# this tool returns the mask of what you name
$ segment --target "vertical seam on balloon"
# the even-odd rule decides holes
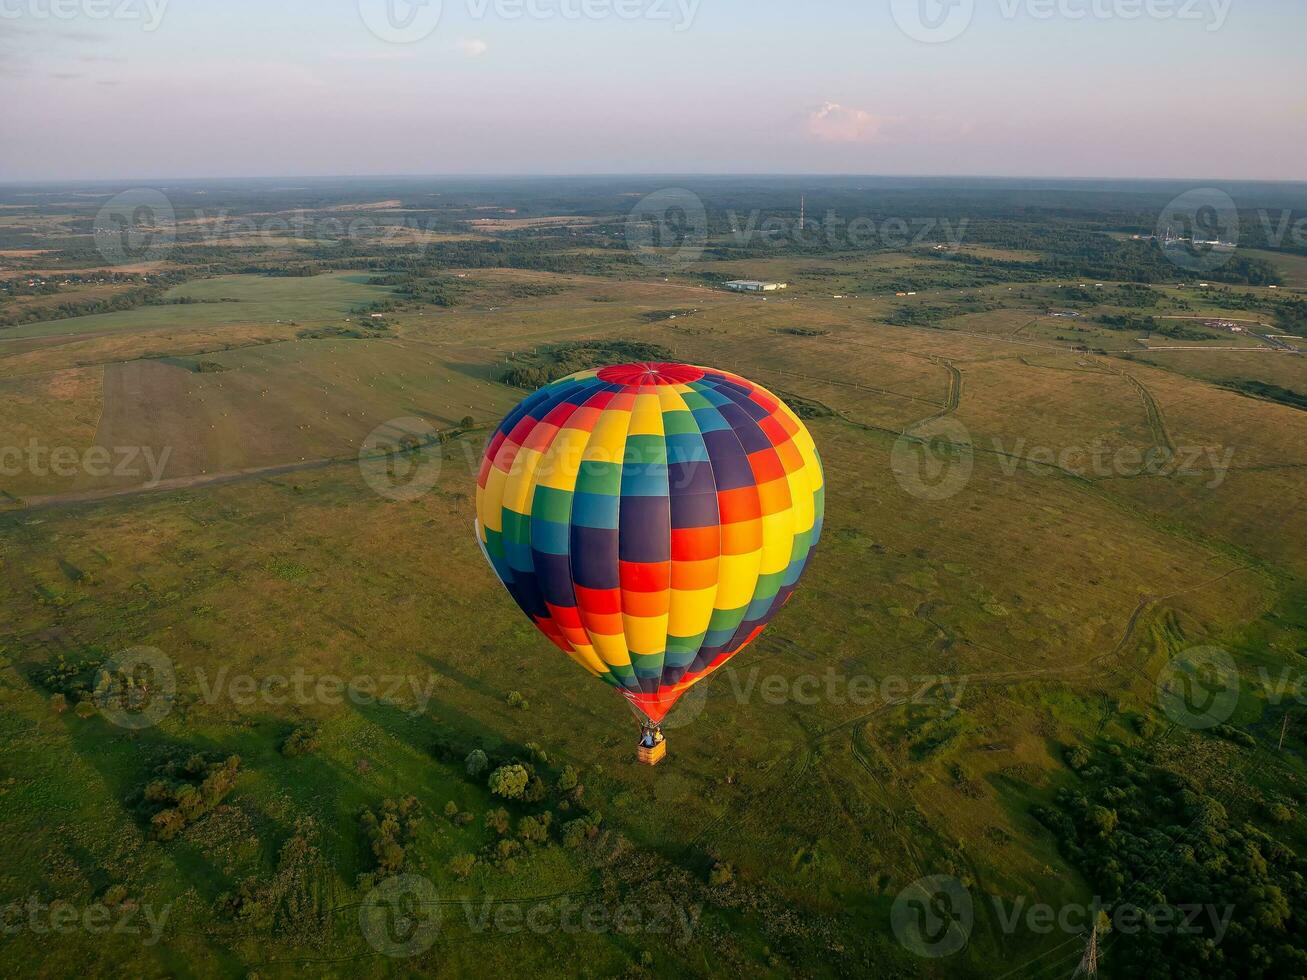
[[[618,562],[617,575],[619,598],[619,616],[621,597],[620,554],[621,500],[621,476],[625,466],[619,462],[617,504]],[[598,645],[594,642],[595,634],[589,629],[585,616],[579,614],[579,604],[578,612],[582,628],[590,639],[598,657],[607,665],[607,661],[598,650]],[[586,445],[581,452],[581,458],[578,462],[577,482],[579,483],[580,467],[584,465],[585,450],[593,439],[594,429],[592,428],[586,440]],[[622,456],[624,460],[626,437],[629,433],[632,412],[626,412],[626,433],[623,437],[622,448]],[[569,536],[572,525],[572,510],[575,506],[577,495],[574,488],[569,515]],[[623,634],[621,638],[630,664],[634,676],[634,666],[630,659],[630,651]],[[569,577],[571,577],[575,596],[575,581],[571,571],[571,548],[569,539]],[[618,689],[627,694],[626,685],[618,683]],[[614,385],[620,394],[621,386]],[[610,672],[617,681],[616,675],[610,668]]]
[[[672,502],[670,448],[668,444],[667,421],[667,403],[675,398],[684,407],[684,400],[673,386],[667,386],[658,392],[659,411],[663,442],[663,455],[666,486],[665,500],[667,513],[668,543],[667,576],[668,574],[667,608],[662,636],[662,651],[658,669],[655,695],[661,696],[667,660],[668,642],[670,637],[672,588],[671,579],[674,568],[672,552],[672,538],[674,529],[672,522]]]
[[[721,414],[719,409],[714,405],[712,410],[716,411],[726,425],[726,429],[739,447],[746,460],[748,455],[736,432],[734,427]],[[719,563],[719,571],[720,569],[723,556],[721,543],[723,536],[724,523],[722,520],[720,505],[720,493],[718,499]],[[730,649],[740,628],[746,620],[742,619],[736,630],[726,644],[722,644],[722,653],[727,653]],[[704,381],[709,384],[716,393],[725,397],[726,393],[719,390],[715,384],[705,377]],[[756,573],[753,588],[750,593],[750,600],[745,603],[745,611],[744,615],[747,616],[747,609],[753,593],[757,586],[757,576]],[[706,677],[710,672],[709,665],[705,664],[704,672],[700,677]],[[761,567],[761,545],[758,551],[758,560],[759,570]],[[721,582],[719,575],[718,593],[720,593]],[[714,601],[714,610],[718,609],[715,596]],[[753,487],[756,496],[756,483]],[[711,466],[711,453],[709,456]],[[716,483],[715,473],[714,475],[714,482]]]
[[[562,382],[555,382],[559,389],[551,395],[547,395],[538,400],[537,404],[544,403],[548,405],[547,409],[535,423],[527,434],[528,439],[534,428],[542,423],[549,413],[560,405],[565,404],[568,397],[575,394],[575,390],[571,390]],[[531,558],[531,566],[537,582],[536,588],[540,595],[540,600],[543,605],[543,590],[539,587],[540,572],[535,560],[532,544],[532,514],[528,513],[524,515],[527,538],[525,543]],[[541,451],[542,460],[557,437],[558,433],[562,431],[563,425],[581,405],[577,405],[567,415],[562,424],[558,425],[546,444]],[[533,473],[529,483],[529,491],[528,506],[533,513],[534,507],[534,496],[538,483],[538,478]],[[546,610],[549,619],[557,627],[560,634],[562,632],[552,614]],[[572,652],[576,652],[571,643],[563,635],[563,640]],[[502,495],[497,503],[502,512],[504,506],[504,500]],[[510,593],[514,593],[514,598],[517,598],[511,585],[505,581],[505,586],[509,588]],[[544,392],[555,385],[551,385],[540,391]],[[519,452],[522,448],[520,444],[517,448]],[[516,453],[513,462],[516,464]],[[520,598],[517,602],[522,605]],[[524,413],[523,417],[530,413]],[[561,396],[555,398],[554,395]],[[501,444],[501,453],[503,448]]]
[[[713,484],[714,503],[717,509],[717,515],[715,525],[718,539],[716,549],[717,573],[711,586],[713,594],[709,612],[708,621],[705,625],[705,640],[707,631],[711,623],[712,613],[716,606],[716,599],[720,584],[722,533],[720,506],[717,495],[717,480],[706,441],[692,410],[685,404],[686,408],[690,413],[695,425],[695,430],[702,446],[708,474]],[[703,639],[694,651],[686,668],[687,673],[693,669],[694,663],[703,647]],[[686,385],[701,394],[699,386],[702,378]],[[665,675],[660,681],[660,693],[665,679]],[[675,683],[681,683],[684,679],[684,673],[681,679]],[[669,484],[669,508],[670,506],[670,482]],[[686,402],[682,394],[681,401]],[[669,611],[669,627],[670,625],[670,609]],[[666,667],[664,662],[664,673]]]
[[[585,454],[594,436],[596,422],[586,434],[585,442],[579,448],[576,474],[573,483],[573,489],[569,505],[567,525],[568,531],[568,580],[576,606],[581,630],[585,633],[596,656],[606,667],[610,666],[600,653],[594,639],[594,635],[589,629],[577,598],[575,576],[573,569],[571,536],[574,525],[574,512],[578,491],[581,469],[584,465]],[[605,387],[587,399],[587,404],[599,395],[612,389]],[[609,674],[616,682],[617,676],[609,669]],[[618,684],[618,689],[623,690],[622,686]]]
[[[741,635],[747,636],[746,625],[748,621],[748,609],[752,602],[758,587],[758,582],[761,577],[762,558],[765,542],[758,548],[758,569],[749,598],[745,603],[743,617],[730,638],[722,647],[722,654],[732,654],[738,651],[737,643],[742,642]],[[728,429],[740,448],[747,462],[748,454],[734,427],[727,422]],[[729,390],[722,390],[713,382],[713,389],[721,396],[738,405],[738,401]],[[761,538],[763,526],[761,519],[761,499],[757,492],[757,485],[755,481],[753,488],[759,501],[759,530]],[[758,426],[760,434],[765,435]],[[756,421],[750,420],[757,427]]]
[[[750,631],[749,624],[759,622],[766,624],[779,608],[783,590],[783,585],[778,588],[767,609],[757,620],[749,620],[747,607],[745,617],[731,639],[730,645],[742,644]],[[752,398],[741,392],[737,392],[729,389],[718,389],[722,395],[738,405],[742,405],[746,402],[751,402],[756,405]],[[793,552],[793,542],[798,532],[794,524],[794,503],[792,499],[787,512],[790,519],[789,526],[790,551]],[[767,395],[773,399],[779,404],[784,404],[774,394],[766,389],[741,379],[738,383],[746,384],[751,388]],[[749,606],[758,598],[758,587],[762,580],[761,561],[760,572]],[[803,469],[807,478],[806,483],[810,494],[815,492],[812,486],[811,474],[805,472],[810,468],[805,465]],[[766,553],[766,525],[763,521],[763,543],[762,552]],[[766,439],[766,435],[755,420],[755,425]],[[789,563],[787,558],[786,568],[781,571],[787,571]],[[767,438],[768,444],[772,441]]]
[[[582,401],[575,403],[571,411],[559,421],[558,425],[541,452],[541,464],[558,437],[572,417],[599,392],[592,392]],[[532,542],[533,530],[531,519],[528,523],[528,544],[531,548],[532,564],[538,583],[541,579],[541,569],[535,558],[536,552]],[[570,513],[569,509],[568,572],[566,576],[575,602],[575,590],[571,580]],[[531,499],[532,521],[534,518],[534,497],[540,485],[538,471],[532,480],[530,489]],[[550,619],[554,622],[568,647],[574,653],[578,652],[571,640],[567,638],[558,622],[550,611]]]

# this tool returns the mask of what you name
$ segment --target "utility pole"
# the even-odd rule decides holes
[[[1290,719],[1290,713],[1287,709],[1283,717],[1282,727],[1277,747],[1277,751],[1282,750],[1284,741],[1287,731],[1288,724]]]
[[[1096,920],[1091,927],[1084,953],[1074,973],[1073,978],[1083,975],[1090,978],[1097,978],[1098,956],[1097,939],[1098,929]]]

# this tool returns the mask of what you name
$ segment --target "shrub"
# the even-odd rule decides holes
[[[295,729],[285,738],[280,747],[281,754],[286,757],[297,757],[315,752],[320,746],[319,730],[317,724],[306,724]]]
[[[548,826],[534,817],[524,817],[518,823],[518,837],[528,844],[545,844],[548,839]]]
[[[487,829],[493,829],[500,836],[504,836],[508,834],[510,827],[510,818],[507,810],[501,807],[495,810],[488,811],[485,815],[485,825]]]
[[[449,863],[449,871],[459,880],[466,880],[470,875],[475,866],[477,860],[475,856],[467,853],[456,855]]]
[[[546,751],[536,743],[527,743],[525,747],[530,757],[532,762],[542,765],[547,765],[549,760]]]
[[[578,847],[586,838],[592,838],[596,836],[603,816],[597,812],[593,812],[584,816],[567,822],[562,826],[562,836],[564,845],[569,848]]]
[[[1077,771],[1083,770],[1088,765],[1091,760],[1090,753],[1082,746],[1076,746],[1066,751],[1065,756],[1066,761],[1071,768]]]
[[[719,862],[713,866],[710,872],[709,879],[709,884],[714,887],[724,886],[730,884],[734,879],[734,875],[733,870],[729,864]]]
[[[574,767],[570,765],[565,765],[558,778],[557,783],[557,787],[560,792],[568,792],[572,790],[577,786],[579,779],[578,773]]]
[[[548,796],[548,788],[542,779],[536,775],[532,775],[521,795],[522,800],[526,802],[533,803],[542,801]]]

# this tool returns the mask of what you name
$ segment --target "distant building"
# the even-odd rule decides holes
[[[726,288],[734,291],[745,292],[770,292],[788,288],[788,283],[771,281],[747,280],[735,280],[725,283]]]

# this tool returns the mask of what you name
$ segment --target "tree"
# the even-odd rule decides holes
[[[470,416],[465,416],[460,420],[459,427],[465,429],[471,428],[475,423],[473,418]]]
[[[501,807],[495,810],[488,811],[485,816],[485,824],[486,828],[495,830],[498,835],[502,837],[508,834],[510,827],[510,818],[507,810]]]
[[[521,799],[531,778],[527,770],[522,764],[510,764],[498,768],[491,775],[488,782],[489,788],[493,794],[508,799]]]
[[[480,749],[474,749],[466,758],[465,763],[467,775],[473,778],[479,777],[485,772],[488,767],[488,758],[485,752]]]

